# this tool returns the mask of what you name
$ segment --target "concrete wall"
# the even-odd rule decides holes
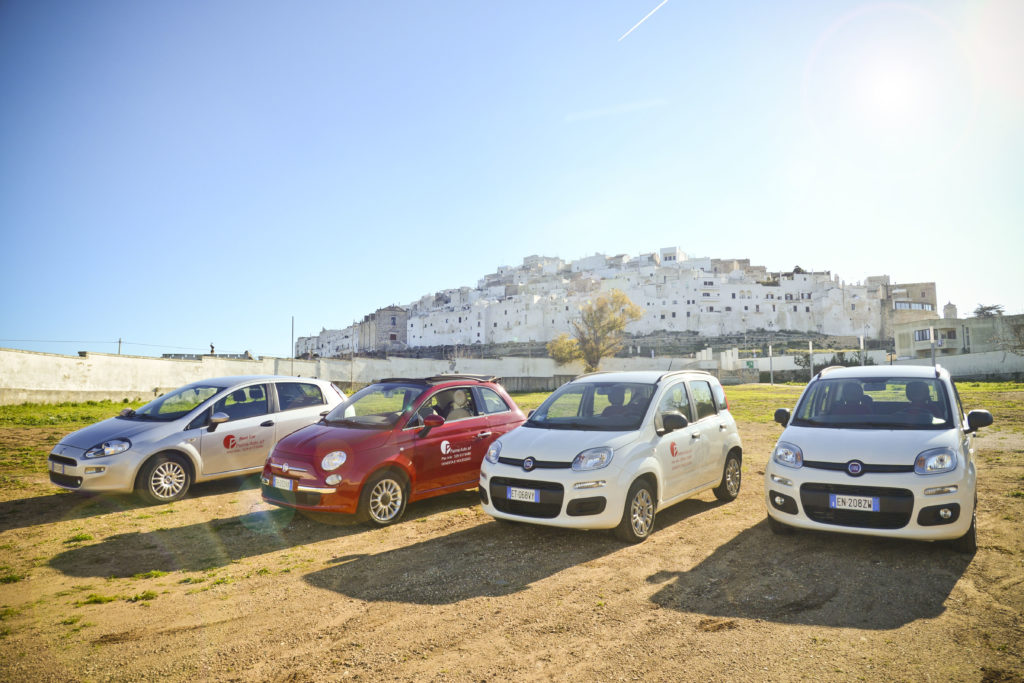
[[[216,376],[254,374],[271,374],[323,378],[345,387],[350,383],[362,384],[388,377],[421,377],[450,372],[500,376],[510,391],[551,391],[583,371],[582,363],[559,365],[549,358],[458,359],[454,361],[404,358],[373,359],[356,357],[353,361],[331,359],[311,361],[271,358],[248,360],[205,357],[200,360],[180,360],[93,353],[75,357],[0,348],[0,405],[28,402],[45,403],[94,400],[151,399],[171,389],[193,381]],[[735,359],[734,353],[725,352],[725,364],[705,353],[700,359],[660,357],[609,358],[602,363],[602,370],[706,370],[720,377],[724,383],[756,382],[758,373],[768,372],[768,358],[753,359],[754,368],[748,368],[746,359]],[[1004,351],[941,358],[941,363],[957,378],[1024,379],[1024,358]],[[775,373],[798,370],[792,356],[780,356],[772,360]],[[816,368],[824,367],[832,353],[815,354]],[[900,363],[927,364],[924,359]],[[885,363],[884,357],[874,357],[877,364]],[[874,356],[885,352],[868,352]]]

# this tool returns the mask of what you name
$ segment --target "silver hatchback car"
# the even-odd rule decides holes
[[[314,422],[347,398],[331,382],[315,379],[275,376],[236,376],[201,380],[176,389],[136,410],[126,409],[119,415],[67,435],[55,446],[48,459],[50,481],[63,488],[80,491],[122,493],[136,492],[148,503],[165,503],[183,498],[192,483],[258,472],[277,440]]]

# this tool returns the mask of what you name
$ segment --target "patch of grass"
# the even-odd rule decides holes
[[[66,539],[64,543],[68,544],[75,543],[92,540],[94,539],[94,535],[87,533],[78,533]]]
[[[133,603],[143,601],[149,601],[154,599],[158,597],[158,593],[148,590],[141,593],[135,595],[126,599],[126,601]]]
[[[94,593],[89,595],[83,600],[77,603],[78,605],[97,604],[102,604],[112,602],[119,598],[116,596],[106,596]]]
[[[67,626],[73,625],[80,621],[82,615],[74,615],[61,620],[59,623],[63,625],[69,625]]]
[[[181,584],[196,584],[205,582],[207,579],[204,577],[185,577],[178,582]]]
[[[2,609],[0,609],[0,621],[5,620],[17,614],[18,610],[14,608],[9,607],[5,607]]]
[[[1024,498],[1024,491],[1015,491],[1008,494],[1006,494],[1010,497],[1017,498]]]
[[[67,425],[70,431],[78,426],[85,426],[117,415],[125,408],[138,408],[145,404],[141,401],[116,403],[111,401],[88,401],[83,403],[66,402],[57,404],[34,404],[28,403],[0,406],[0,426],[32,426]]]
[[[168,575],[169,572],[161,570],[150,570],[150,571],[133,575],[132,579],[146,579],[157,578],[162,577]]]
[[[7,584],[16,583],[26,578],[25,574],[20,574],[12,572],[8,572],[0,575],[0,584]]]

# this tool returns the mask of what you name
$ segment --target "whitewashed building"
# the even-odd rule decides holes
[[[895,323],[936,314],[935,283],[891,284],[888,276],[873,276],[860,283],[847,283],[825,271],[770,272],[746,259],[691,258],[677,246],[637,256],[597,254],[566,263],[556,257],[528,256],[520,266],[503,266],[480,280],[476,286],[445,290],[424,296],[410,304],[379,309],[345,329],[325,329],[318,335],[297,340],[296,355],[336,356],[354,352],[401,350],[448,345],[496,344],[514,342],[545,342],[569,330],[582,305],[611,289],[621,290],[646,313],[626,329],[636,336],[664,332],[694,332],[711,338],[757,330],[801,332],[892,339]],[[404,328],[396,327],[397,320],[404,320]]]

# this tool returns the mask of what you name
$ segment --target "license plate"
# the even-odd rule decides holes
[[[507,498],[510,500],[539,503],[539,490],[513,487],[507,487]]]
[[[55,473],[64,474],[65,472],[65,465],[54,461],[50,461],[50,470]]]
[[[277,488],[290,491],[293,490],[293,480],[276,476],[273,476],[273,486]]]
[[[829,494],[829,507],[833,509],[846,510],[867,511],[877,512],[880,511],[880,499],[877,497],[854,496],[835,494]]]

